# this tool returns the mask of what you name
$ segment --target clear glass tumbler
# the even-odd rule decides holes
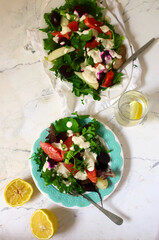
[[[124,93],[120,98],[115,109],[115,117],[118,123],[123,126],[134,126],[138,124],[143,120],[146,115],[148,111],[148,101],[146,97],[140,92],[133,90],[132,90]]]

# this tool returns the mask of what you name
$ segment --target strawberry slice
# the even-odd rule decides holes
[[[107,72],[106,76],[104,80],[104,81],[101,86],[106,88],[107,87],[111,86],[114,76],[114,75],[113,71],[109,70],[111,71]]]
[[[62,160],[62,156],[59,149],[56,148],[49,143],[45,143],[40,141],[40,146],[43,150],[49,157],[50,158],[57,162],[63,161]]]
[[[95,167],[93,171],[90,171],[86,170],[86,171],[88,178],[92,181],[90,182],[96,183],[97,181],[96,170]]]
[[[74,21],[73,21],[69,23],[68,26],[71,30],[73,32],[78,30],[78,22]]]
[[[101,44],[95,40],[92,41],[88,42],[85,44],[85,48],[89,48],[93,49],[97,47],[97,46]]]

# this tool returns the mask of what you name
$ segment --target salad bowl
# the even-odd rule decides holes
[[[31,155],[30,162],[31,173],[34,181],[39,190],[43,194],[48,198],[55,203],[65,207],[72,208],[86,207],[90,205],[90,202],[89,202],[81,196],[77,196],[75,197],[68,194],[64,192],[61,193],[57,188],[57,187],[51,184],[46,186],[46,184],[42,176],[42,171],[43,170],[39,171],[39,165],[35,160],[34,162],[34,157],[40,147],[40,142],[46,142],[48,134],[49,128],[45,128],[42,132],[39,137],[34,143]],[[115,173],[115,177],[107,177],[108,182],[108,186],[105,190],[99,189],[100,196],[104,200],[110,196],[114,191],[118,185],[122,176],[124,165],[124,161],[122,148],[117,138],[110,128],[98,121],[97,122],[99,125],[97,132],[98,135],[106,145],[106,146],[110,151],[110,160],[111,158],[110,164],[111,170]],[[87,194],[89,198],[91,198],[94,202],[99,203],[101,200],[97,192],[88,192],[88,191],[83,194]],[[80,119],[81,126],[88,124],[92,121],[92,118],[86,116],[86,118]],[[71,117],[76,119],[75,116]]]

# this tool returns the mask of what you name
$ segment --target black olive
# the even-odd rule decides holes
[[[68,42],[68,39],[64,37],[63,38],[59,38],[58,42],[61,46],[65,46]]]
[[[73,11],[76,11],[80,17],[84,14],[86,13],[86,11],[82,6],[78,5],[74,7]]]
[[[59,70],[62,75],[66,78],[71,77],[73,74],[73,70],[69,67],[71,66],[66,65],[62,65]]]
[[[53,11],[51,15],[51,21],[54,26],[60,26],[61,15],[57,12],[55,11]]]

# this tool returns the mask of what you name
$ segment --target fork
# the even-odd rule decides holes
[[[116,224],[119,225],[121,225],[123,223],[123,219],[122,218],[107,210],[100,206],[96,203],[90,198],[86,195],[80,194],[73,191],[72,191],[68,193],[72,196],[79,196],[79,195],[86,199],[96,207],[103,213],[112,221]]]

